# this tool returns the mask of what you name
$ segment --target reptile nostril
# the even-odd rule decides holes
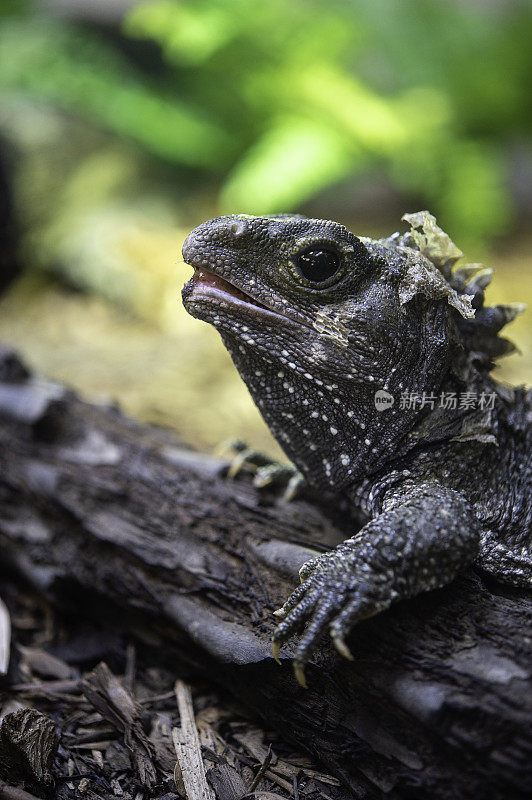
[[[246,222],[243,220],[238,220],[233,222],[230,228],[231,232],[234,236],[238,238],[243,236],[246,232],[248,227]]]

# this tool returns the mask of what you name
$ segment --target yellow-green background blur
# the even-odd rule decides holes
[[[234,434],[274,453],[271,440],[213,329],[187,316],[180,303],[180,288],[190,272],[179,255],[183,238],[199,221],[223,212],[266,213],[293,211],[341,220],[358,234],[381,235],[400,228],[402,212],[429,208],[471,261],[483,261],[497,269],[487,297],[491,302],[524,301],[532,308],[532,4],[525,0],[99,0],[0,0],[0,90],[1,210],[0,339],[14,344],[36,370],[76,387],[88,398],[117,400],[126,411],[144,419],[175,427],[184,439],[205,449]],[[514,322],[507,332],[524,353],[504,359],[495,374],[506,381],[532,382],[532,314],[531,310]]]

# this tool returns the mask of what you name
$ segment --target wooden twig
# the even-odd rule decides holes
[[[214,794],[207,782],[201,750],[201,746],[195,720],[192,698],[189,686],[179,679],[175,685],[175,693],[180,715],[180,727],[172,729],[172,736],[180,769],[188,800],[215,800]]]
[[[9,612],[6,606],[0,598],[0,676],[6,676],[8,671],[10,658],[11,630],[11,625]]]
[[[249,788],[248,793],[249,794],[253,793],[258,785],[261,779],[267,771],[270,765],[272,758],[272,754],[271,745],[270,745],[267,752],[266,756],[264,760],[256,774]]]

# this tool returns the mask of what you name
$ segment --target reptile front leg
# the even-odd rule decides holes
[[[347,540],[333,550],[305,564],[300,571],[302,584],[276,614],[283,617],[273,636],[274,657],[278,657],[281,644],[307,624],[296,650],[294,666],[297,679],[305,686],[304,667],[321,634],[328,629],[338,651],[347,658],[351,656],[344,639],[355,624],[389,607],[392,603],[444,585],[450,582],[462,567],[475,559],[479,545],[479,526],[461,493],[434,483],[427,483],[416,487],[403,487],[388,493],[384,500],[381,513],[366,524],[356,536]]]

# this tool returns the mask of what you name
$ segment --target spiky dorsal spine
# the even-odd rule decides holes
[[[493,367],[496,359],[514,352],[516,348],[513,343],[499,334],[503,327],[526,309],[526,305],[521,303],[512,303],[505,305],[485,306],[485,291],[493,276],[493,269],[477,263],[466,264],[453,268],[457,261],[463,257],[463,253],[437,224],[436,218],[427,211],[422,211],[403,215],[402,219],[410,224],[411,230],[406,236],[408,246],[418,250],[438,268],[451,288],[459,294],[470,297],[472,306],[475,311],[474,318],[465,318],[459,314],[455,314],[457,327],[463,347],[472,362],[489,370]]]

